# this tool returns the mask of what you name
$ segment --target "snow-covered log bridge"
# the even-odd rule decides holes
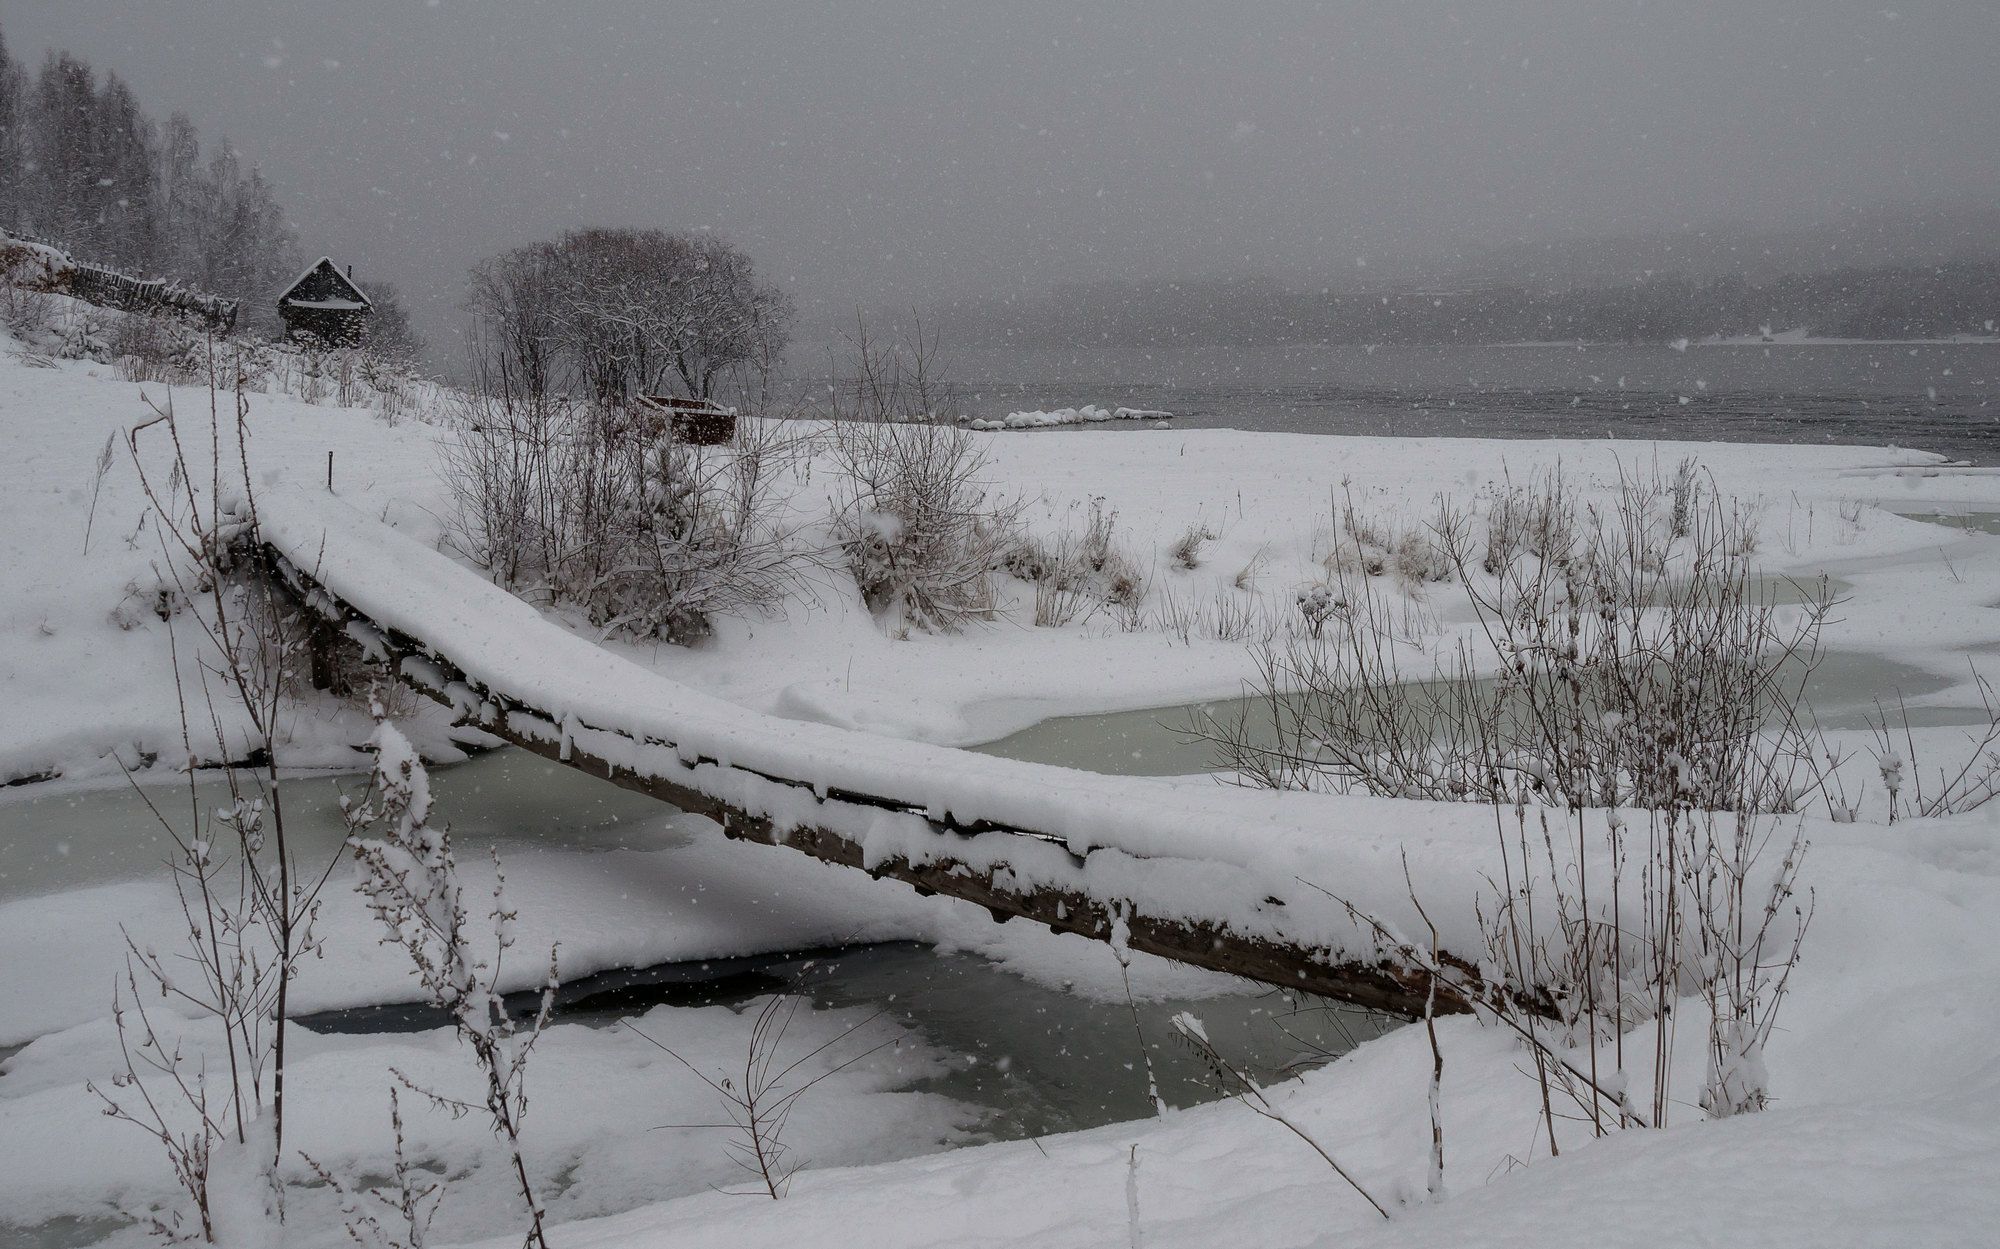
[[[577,636],[477,574],[323,493],[278,488],[257,498],[257,546],[268,570],[330,634],[343,638],[464,719],[513,744],[718,821],[727,836],[778,846],[987,907],[997,919],[1019,918],[1243,978],[1407,1014],[1420,1013],[1430,984],[1422,969],[1394,955],[1333,896],[1410,921],[1404,866],[1412,804],[1281,794],[1116,777],[997,758],[757,713],[681,685]],[[1426,881],[1456,892],[1472,886],[1464,852],[1448,837],[1428,846]],[[1473,932],[1449,932],[1442,955],[1467,982],[1473,980]],[[1464,1000],[1439,984],[1438,1009],[1464,1010]]]

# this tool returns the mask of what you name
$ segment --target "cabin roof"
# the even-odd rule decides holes
[[[354,282],[327,256],[322,256],[303,271],[280,294],[278,302],[303,307],[334,308],[363,308],[372,310],[372,303],[358,285]],[[294,300],[291,294],[323,268],[350,292],[355,303],[332,300]]]

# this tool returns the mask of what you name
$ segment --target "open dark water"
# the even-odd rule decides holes
[[[1981,465],[2000,465],[2000,343],[1943,344],[1690,346],[1642,345],[1420,347],[1294,346],[1265,348],[973,350],[947,353],[952,378],[965,389],[964,415],[991,418],[1013,411],[1099,404],[1170,410],[1179,426],[1338,434],[1536,438],[1677,439],[1785,443],[1858,443],[1926,449]]]

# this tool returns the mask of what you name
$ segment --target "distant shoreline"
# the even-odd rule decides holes
[[[2000,336],[1963,334],[1939,338],[1865,339],[1811,336],[1798,330],[1769,335],[1741,335],[1691,340],[1688,345],[1696,347],[1831,346],[1947,346],[2000,344]]]
[[[1767,335],[1750,334],[1675,340],[1663,343],[1645,341],[1579,340],[1513,341],[1463,344],[1467,346],[1513,349],[1585,349],[1596,348],[1662,346],[1677,350],[1722,347],[1886,347],[1909,346],[1981,346],[2000,345],[2000,335],[1958,335],[1936,338],[1872,339],[1813,336],[1797,330]]]
[[[958,349],[966,353],[1129,352],[1152,353],[1179,350],[1351,350],[1373,355],[1377,351],[1501,350],[1528,351],[1665,348],[1670,349],[1768,347],[1929,347],[2000,346],[2000,335],[1961,335],[1937,338],[1873,339],[1801,336],[1791,332],[1766,338],[1758,335],[1712,336],[1696,339],[1657,340],[1587,339],[1424,342],[1383,341],[1375,342],[1323,342],[1296,340],[1247,343],[1179,343],[1097,342],[1079,348],[1073,344],[965,344]]]

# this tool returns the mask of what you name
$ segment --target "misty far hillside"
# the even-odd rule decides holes
[[[1440,285],[1503,284],[1553,289],[1620,285],[1654,274],[1676,274],[1699,282],[1734,276],[1757,284],[1788,275],[1806,275],[1841,269],[2000,259],[2000,209],[1915,209],[1856,214],[1834,220],[1778,228],[1716,224],[1661,233],[1582,235],[1558,239],[1528,239],[1409,268]]]
[[[1710,229],[1656,235],[1522,242],[1463,258],[1369,264],[1325,276],[1201,276],[1175,280],[1066,283],[1040,296],[966,300],[940,309],[939,323],[950,342],[969,347],[1268,345],[1291,343],[1481,343],[1547,341],[1654,342],[1804,329],[1824,338],[1918,339],[1992,335],[2000,321],[2000,212],[1865,217],[1833,226],[1782,231]]]

